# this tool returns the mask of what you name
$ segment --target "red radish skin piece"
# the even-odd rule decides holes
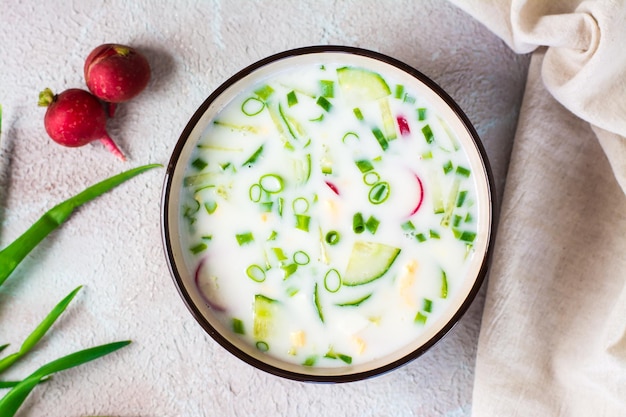
[[[337,187],[332,183],[328,181],[325,181],[326,185],[337,195],[340,195],[340,193]]]
[[[417,205],[414,208],[409,215],[409,217],[417,213],[421,207],[424,200],[424,189],[423,184],[421,180],[418,175],[414,174],[414,176],[417,181],[419,188],[419,197]]]
[[[410,135],[410,130],[409,126],[408,121],[404,116],[400,115],[396,117],[396,119],[400,133],[403,137]]]
[[[203,258],[198,264],[195,272],[194,279],[196,286],[200,292],[201,296],[210,308],[216,311],[221,312],[225,312],[226,308],[213,299],[218,291],[217,282],[209,280],[208,284],[202,285],[200,279],[204,265],[207,261],[207,258]]]
[[[71,147],[78,147],[83,146],[93,141],[98,140],[103,143],[105,147],[117,157],[124,161],[125,157],[106,131],[106,124],[107,116],[102,104],[96,97],[87,91],[80,89],[68,89],[56,95],[47,87],[39,96],[39,105],[47,108],[44,118],[44,124],[46,131],[52,140],[64,146]]]
[[[134,48],[118,44],[104,44],[95,48],[88,56],[84,65],[84,75],[87,86],[94,95],[109,104],[109,115],[113,116],[117,104],[128,101],[136,96],[146,88],[151,76],[150,66],[146,58]]]

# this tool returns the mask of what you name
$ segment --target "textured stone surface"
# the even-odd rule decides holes
[[[440,0],[252,1],[117,1],[45,2],[0,0],[0,103],[4,108],[0,141],[0,247],[4,247],[37,219],[45,210],[88,185],[124,169],[150,162],[165,163],[188,119],[211,91],[235,72],[261,58],[286,49],[317,44],[343,44],[371,49],[393,56],[419,69],[447,90],[462,106],[484,140],[501,194],[526,74],[528,58],[512,54],[502,42],[458,9]],[[28,398],[19,415],[52,417],[87,415],[147,416],[256,416],[260,415],[373,416],[469,416],[477,339],[484,292],[449,335],[419,359],[391,373],[367,381],[341,385],[314,385],[283,380],[256,370],[234,358],[209,338],[190,316],[175,290],[163,256],[160,235],[160,198],[164,169],[150,171],[80,209],[63,227],[42,242],[0,290],[0,344],[10,342],[14,349],[55,303],[77,285],[86,285],[62,318],[29,358],[7,373],[7,379],[24,376],[43,363],[76,350],[101,343],[130,338],[135,343],[113,355],[57,375]],[[145,52],[153,68],[153,78],[146,91],[133,101],[119,107],[115,118],[109,121],[109,131],[130,159],[124,164],[112,157],[99,143],[71,150],[49,142],[42,125],[45,110],[36,106],[38,92],[47,86],[58,92],[70,87],[83,87],[82,62],[93,47],[106,42],[129,43]]]

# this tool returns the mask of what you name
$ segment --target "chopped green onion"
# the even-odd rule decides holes
[[[405,222],[401,225],[402,230],[403,230],[407,232],[411,232],[415,230],[415,226],[410,220]]]
[[[264,85],[253,92],[262,100],[265,101],[274,93],[274,89],[270,86],[268,85]]]
[[[465,217],[464,221],[465,223],[469,223],[472,222],[473,218],[471,214],[471,213],[468,212],[466,216]]]
[[[242,320],[237,318],[233,318],[231,323],[233,332],[237,334],[245,334],[244,324]]]
[[[427,316],[420,311],[420,312],[417,313],[414,319],[414,322],[421,324],[425,324],[427,320]]]
[[[243,102],[241,106],[241,111],[247,116],[251,117],[257,115],[262,112],[266,105],[263,101],[255,97],[250,97]]]
[[[366,173],[373,170],[374,169],[373,165],[370,161],[366,160],[359,160],[355,162],[358,168],[362,173]]]
[[[246,270],[246,275],[254,281],[259,283],[265,281],[266,277],[264,269],[260,266],[255,264],[251,264]]]
[[[310,259],[309,255],[305,252],[300,250],[301,251],[296,251],[293,256],[293,262],[296,264],[300,266],[309,264],[310,260]]]
[[[379,128],[376,127],[372,129],[372,134],[373,132],[374,136],[383,150],[383,151],[387,150],[389,145],[388,142],[383,133]]]
[[[284,187],[284,181],[282,177],[276,174],[265,174],[259,179],[259,184],[264,191],[271,194],[278,193],[282,191]]]
[[[376,172],[371,171],[364,174],[363,179],[364,183],[368,185],[374,185],[378,183],[380,179],[380,175]]]
[[[330,80],[320,80],[321,96],[331,98],[335,97],[334,96],[334,81]]]
[[[289,133],[293,139],[297,139],[288,117],[284,112],[282,108],[282,106],[279,102],[278,106],[279,114],[284,123],[287,127]]]
[[[280,268],[284,271],[284,275],[283,280],[285,280],[288,278],[297,271],[298,265],[294,263],[295,264],[291,264],[283,265]]]
[[[319,284],[315,283],[314,288],[314,303],[319,317],[322,322],[324,322],[324,316],[322,311],[322,307],[320,298],[318,285]]]
[[[208,165],[208,163],[202,159],[200,158],[196,158],[191,164],[191,166],[195,168],[196,170],[200,171],[207,167]]]
[[[431,145],[434,140],[434,135],[429,125],[428,124],[421,128],[423,134],[425,138],[427,143]]]
[[[423,242],[427,240],[427,237],[422,233],[420,233],[415,235],[416,240],[418,240],[418,242]]]
[[[399,84],[395,86],[395,89],[394,98],[399,99],[400,99],[403,97],[405,88],[404,87],[403,85]]]
[[[251,167],[258,159],[261,154],[263,151],[264,146],[262,145],[241,165],[244,166]]]
[[[287,95],[287,102],[289,107],[291,107],[299,102],[298,101],[295,91],[291,90]]]
[[[329,112],[331,110],[332,106],[332,105],[325,97],[321,96],[320,96],[316,102],[316,104],[323,108],[326,112]]]
[[[288,258],[284,253],[284,252],[281,248],[275,247],[273,247],[272,250],[274,253],[278,261],[282,262],[283,261],[288,259]]]
[[[277,200],[277,210],[279,215],[282,216],[283,212],[284,200],[282,197],[279,197]]]
[[[271,212],[274,202],[272,201],[266,201],[268,202],[264,202],[260,203],[262,211],[265,212]]]
[[[450,190],[443,217],[442,216],[441,225],[447,228],[450,224],[450,221],[452,217],[456,204],[460,183],[460,179],[456,178],[453,183]]]
[[[338,358],[347,364],[351,364],[352,362],[352,357],[348,355],[342,354],[337,354]]]
[[[380,221],[373,216],[370,216],[366,222],[365,225],[366,229],[372,234],[375,234],[380,223]]]
[[[360,109],[358,108],[354,108],[353,111],[354,114],[358,120],[363,120],[364,118],[364,117]]]
[[[433,157],[432,151],[428,151],[424,153],[421,156],[422,159],[427,160],[432,159]]]
[[[202,242],[192,247],[191,246],[190,250],[194,255],[202,252],[207,249],[207,247],[206,243]]]
[[[475,232],[465,231],[461,232],[455,231],[455,235],[459,240],[470,243],[474,241],[476,237],[476,233]]]
[[[387,200],[389,196],[390,192],[390,185],[386,182],[379,182],[374,184],[370,190],[368,197],[369,201],[373,204],[380,204]]]
[[[406,94],[405,95],[403,101],[410,104],[414,104],[416,100],[416,98],[410,95]]]
[[[447,174],[453,170],[454,169],[453,165],[451,161],[448,161],[444,164],[443,169],[444,173]]]
[[[309,367],[314,366],[317,361],[317,356],[315,355],[310,355],[312,356],[308,356],[302,364],[303,366],[307,366]]]
[[[432,312],[432,300],[428,299],[429,298],[424,298],[423,301],[423,305],[422,310],[429,313]]]
[[[289,297],[293,297],[295,295],[299,292],[299,289],[295,287],[288,287],[286,290],[286,292]]]
[[[269,346],[266,342],[262,341],[257,341],[255,346],[256,346],[257,349],[262,352],[266,352],[269,351]]]
[[[267,239],[267,241],[271,241],[275,240],[278,234],[276,231],[272,231],[270,235]]]
[[[459,215],[455,215],[453,219],[453,227],[459,227],[462,221],[463,221],[463,217]]]
[[[436,231],[431,229],[429,232],[429,234],[430,238],[435,239],[440,239],[440,234]]]
[[[303,197],[299,197],[293,200],[292,207],[293,211],[297,214],[303,214],[307,212],[309,208],[309,203],[307,199]]]
[[[338,232],[333,230],[328,232],[325,237],[325,241],[330,245],[334,245],[338,243],[340,239],[340,236]]]
[[[464,177],[469,177],[471,172],[469,169],[464,167],[458,166],[456,169],[456,174],[460,175]]]
[[[340,289],[341,285],[341,277],[338,271],[333,268],[328,271],[325,275],[324,280],[324,286],[326,290],[332,293],[336,292]]]
[[[359,135],[353,132],[348,132],[343,136],[342,141],[344,143],[345,143],[347,138],[352,136],[357,140],[359,140]]]
[[[468,193],[467,189],[459,192],[456,204],[456,207],[461,207],[464,203]]]
[[[353,231],[358,234],[362,233],[365,229],[364,220],[362,215],[359,211],[353,215]]]
[[[441,290],[440,295],[443,299],[447,298],[448,294],[448,284],[447,275],[445,271],[441,269]]]
[[[252,233],[250,232],[240,234],[236,234],[236,239],[239,245],[241,246],[250,242],[254,241],[254,237]]]
[[[308,232],[309,230],[309,226],[311,218],[310,216],[301,214],[297,214],[295,215],[296,221],[296,225],[295,227],[301,230]]]
[[[427,114],[427,109],[425,108],[418,108],[417,111],[417,116],[419,121],[423,121],[426,120]]]
[[[257,183],[250,185],[249,192],[249,197],[251,201],[255,202],[259,202],[261,199],[263,191],[262,187]]]
[[[205,210],[206,210],[208,214],[212,214],[217,210],[218,204],[214,201],[208,201],[204,203]]]

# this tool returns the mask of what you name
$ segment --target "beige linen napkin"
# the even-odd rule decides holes
[[[626,416],[626,198],[621,191],[626,190],[626,6],[623,1],[539,0],[450,0],[488,26],[518,53],[532,53],[526,89],[510,163],[478,347],[473,416]]]

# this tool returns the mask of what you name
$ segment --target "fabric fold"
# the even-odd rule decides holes
[[[623,416],[626,412],[626,259],[626,195],[626,47],[626,2],[614,0],[514,0],[495,2],[476,0],[449,0],[487,26],[516,52],[532,54],[527,83],[510,162],[478,346],[472,416]]]

